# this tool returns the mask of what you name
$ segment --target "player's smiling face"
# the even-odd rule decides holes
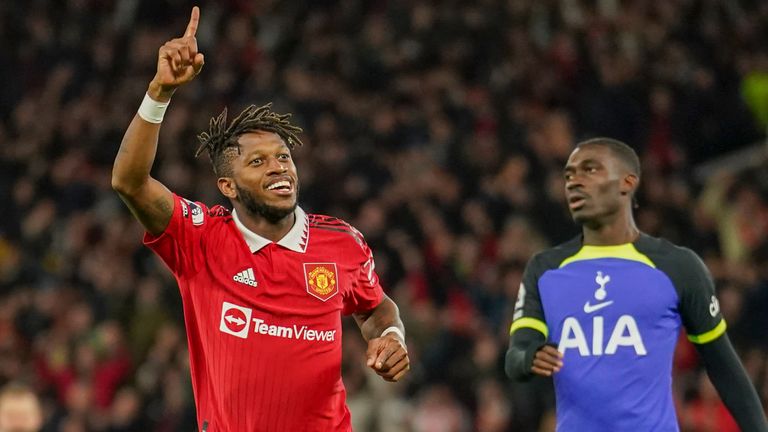
[[[289,149],[282,139],[276,133],[261,131],[245,133],[239,138],[240,154],[233,162],[233,175],[239,200],[252,215],[262,216],[274,223],[293,212],[297,204],[298,192],[298,180],[297,171]]]
[[[605,223],[606,219],[618,213],[627,203],[628,195],[622,195],[622,181],[627,172],[608,147],[596,144],[577,147],[571,154],[564,170],[566,199],[572,216],[575,222],[582,224]]]

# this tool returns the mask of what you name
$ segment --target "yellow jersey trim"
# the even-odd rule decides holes
[[[520,328],[530,328],[541,332],[546,339],[548,336],[548,329],[547,325],[543,321],[533,318],[527,317],[523,317],[518,319],[513,322],[510,328],[510,335]]]
[[[727,327],[726,323],[723,318],[718,325],[713,329],[709,331],[699,335],[688,335],[688,339],[693,343],[698,344],[703,344],[708,343],[716,339],[721,336],[725,332]]]
[[[649,267],[656,268],[655,264],[645,255],[639,252],[630,242],[626,244],[606,246],[585,245],[575,254],[561,262],[559,269],[573,262],[598,259],[603,258],[613,258],[629,260],[639,262],[648,265]]]

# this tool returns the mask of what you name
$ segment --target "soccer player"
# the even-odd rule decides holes
[[[23,384],[12,382],[4,386],[0,391],[0,432],[36,432],[41,429],[43,422],[43,418],[42,411],[38,397],[31,388]]]
[[[297,205],[299,182],[290,149],[300,144],[298,127],[289,124],[288,116],[272,112],[269,105],[247,108],[228,125],[225,111],[210,122],[210,129],[199,136],[202,145],[198,153],[208,151],[220,191],[232,203],[232,212],[220,206],[211,208],[175,195],[150,175],[163,114],[176,88],[193,80],[205,63],[195,38],[200,12],[194,7],[184,36],[167,42],[159,50],[157,70],[141,106],[125,134],[113,168],[112,185],[147,232],[143,242],[163,259],[177,279],[183,302],[190,357],[190,365],[198,419],[202,431],[351,431],[350,417],[341,376],[341,314],[353,315],[368,343],[367,365],[387,381],[399,381],[410,367],[397,305],[383,294],[370,250],[359,231],[337,218],[306,213]]]
[[[520,380],[536,375],[554,377],[558,432],[579,431],[677,431],[678,427],[671,390],[672,358],[681,325],[685,327],[689,338],[697,347],[711,379],[729,410],[743,431],[768,431],[768,426],[757,395],[727,337],[712,279],[701,259],[692,251],[640,232],[633,221],[633,199],[640,180],[640,163],[634,151],[624,143],[609,138],[596,138],[578,144],[568,159],[564,172],[567,201],[573,218],[583,228],[581,236],[534,256],[527,265],[516,303],[505,367],[508,377]]]

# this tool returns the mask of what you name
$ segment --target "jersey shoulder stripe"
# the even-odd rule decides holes
[[[325,215],[313,214],[309,214],[310,224],[321,224],[323,223],[328,224],[339,225],[350,226],[348,223],[339,218]]]
[[[213,217],[217,217],[230,218],[231,220],[231,212],[226,208],[220,205],[216,205],[208,210],[208,216]]]
[[[344,233],[350,235],[361,246],[365,245],[364,239],[361,233],[350,224],[338,218],[324,215],[310,214],[309,216],[309,227],[324,230]]]
[[[332,227],[348,231],[355,230],[352,226],[346,222],[340,219],[326,216],[316,215],[309,215],[309,223],[310,227]]]

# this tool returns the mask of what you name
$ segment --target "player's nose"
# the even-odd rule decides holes
[[[267,159],[267,163],[268,173],[275,173],[279,174],[287,172],[287,168],[286,164],[276,158],[272,157]]]
[[[582,181],[581,177],[580,177],[576,175],[571,175],[565,182],[565,187],[566,191],[572,191],[580,189],[584,187],[583,181]]]

